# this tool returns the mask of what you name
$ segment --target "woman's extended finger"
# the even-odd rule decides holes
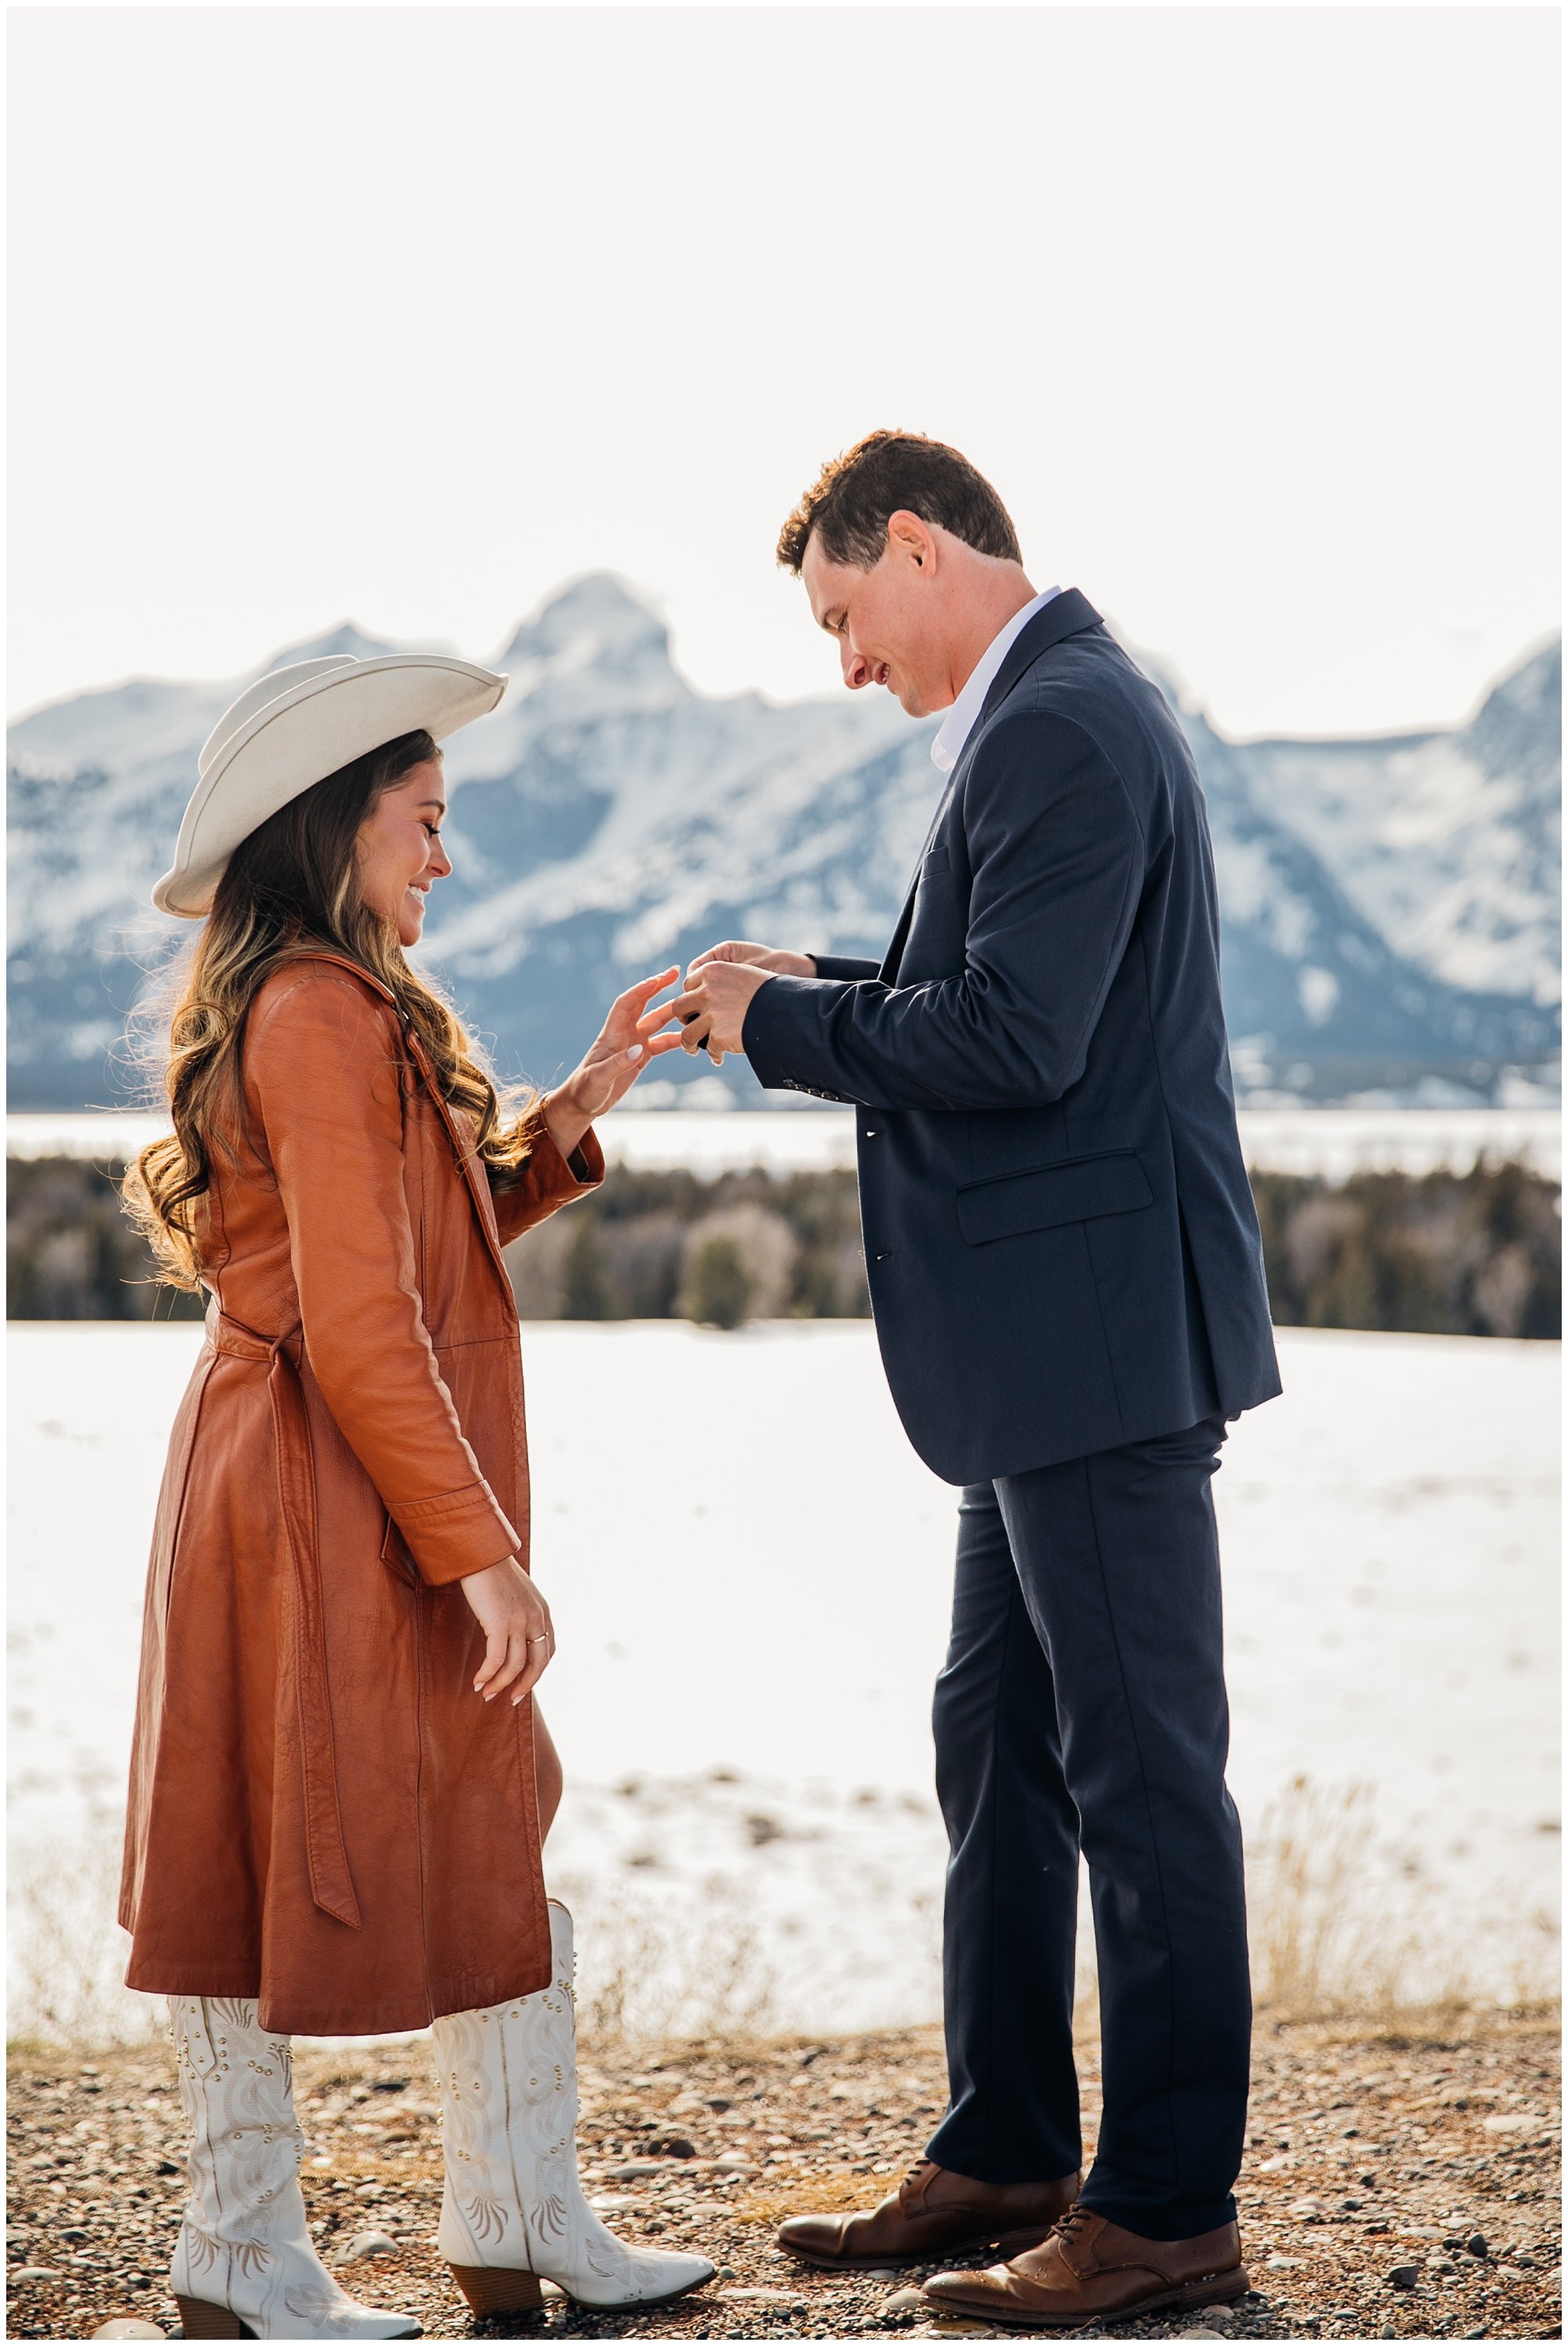
[[[612,1016],[624,1010],[634,1014],[644,1009],[653,995],[678,979],[680,975],[679,964],[676,964],[660,974],[640,981],[623,992],[612,1005]]]
[[[656,1005],[638,1024],[639,1031],[646,1026],[657,1027],[675,1022],[687,1022],[706,1003],[707,997],[698,987],[688,989],[661,1004]]]

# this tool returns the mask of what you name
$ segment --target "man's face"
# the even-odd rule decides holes
[[[852,690],[877,684],[891,691],[908,715],[921,717],[949,706],[953,699],[947,647],[942,636],[942,598],[937,590],[930,533],[911,515],[895,515],[889,523],[889,542],[879,562],[870,570],[831,561],[823,553],[815,533],[808,541],[800,572],[815,620],[838,642],[844,682]],[[913,522],[913,531],[899,525]]]

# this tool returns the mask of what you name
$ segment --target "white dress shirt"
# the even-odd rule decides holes
[[[987,693],[1014,640],[1031,619],[1063,590],[1054,586],[1037,596],[1011,618],[990,643],[951,708],[930,750],[933,762],[944,772],[952,771],[978,718]]]

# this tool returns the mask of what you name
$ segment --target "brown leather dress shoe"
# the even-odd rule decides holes
[[[1169,2306],[1190,2307],[1228,2302],[1244,2295],[1250,2287],[1235,2222],[1189,2240],[1159,2241],[1144,2239],[1079,2206],[1073,2207],[1042,2245],[983,2271],[945,2272],[924,2283],[924,2295],[939,2310],[1024,2328],[1064,2329]]]
[[[1050,2182],[997,2186],[965,2178],[922,2158],[911,2168],[896,2193],[868,2213],[799,2216],[787,2220],[777,2235],[778,2244],[799,2260],[825,2269],[850,2270],[911,2264],[999,2243],[1003,2254],[1014,2254],[1041,2241],[1074,2202],[1082,2178],[1078,2173]]]

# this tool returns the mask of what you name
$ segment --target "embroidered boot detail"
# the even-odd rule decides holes
[[[713,2264],[697,2255],[629,2247],[616,2238],[589,2207],[579,2181],[575,2141],[577,2113],[572,1923],[565,1907],[550,1902],[553,1982],[535,1995],[434,2021],[433,2031],[442,2098],[445,2183],[437,2245],[477,2311],[493,2300],[483,2277],[508,2272],[523,2279],[546,2277],[583,2304],[605,2307],[657,2301],[680,2293],[712,2277]]]
[[[171,2266],[172,2290],[180,2302],[187,2335],[215,2334],[209,2315],[225,2310],[259,2339],[393,2338],[419,2335],[419,2324],[408,2316],[365,2308],[345,2293],[321,2262],[311,2237],[298,2174],[304,2139],[294,2114],[290,2042],[259,2027],[257,2004],[248,1999],[170,1997],[168,2003],[179,2087],[189,2132],[189,2196]]]

